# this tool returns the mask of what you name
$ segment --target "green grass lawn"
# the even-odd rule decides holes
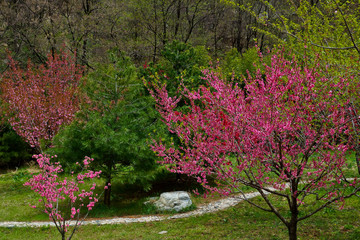
[[[11,172],[6,174],[0,174],[0,221],[26,221],[45,220],[49,219],[47,215],[29,207],[29,204],[34,204],[37,198],[37,194],[35,193],[28,187],[22,186],[27,180],[31,176],[29,172],[25,170],[15,172]]]
[[[266,239],[287,239],[287,230],[284,226],[273,214],[264,212],[251,206],[243,201],[235,207],[222,211],[195,217],[190,217],[185,219],[169,220],[158,222],[95,226],[82,226],[73,239],[193,239],[257,239],[261,240]],[[360,202],[359,198],[353,198],[348,201],[348,203],[343,210],[339,210],[338,206],[334,205],[306,220],[299,224],[299,239],[309,240],[314,239],[325,239],[343,240],[360,239]],[[26,236],[29,239],[59,239],[60,236],[54,227],[47,227],[45,228],[0,228],[0,239],[22,239]],[[162,231],[168,231],[164,234],[158,234]]]
[[[18,171],[0,174],[0,221],[49,221],[49,217],[39,209],[33,209],[28,205],[37,205],[42,206],[38,203],[39,195],[35,193],[28,187],[22,185],[31,177],[31,173],[35,170],[26,168]],[[146,192],[137,186],[125,186],[115,181],[112,185],[112,202],[110,207],[106,206],[102,203],[102,198],[95,206],[88,216],[90,218],[118,217],[131,215],[158,214],[155,208],[147,206],[143,204],[150,197],[159,196],[161,192],[176,190],[189,190],[196,187],[193,183],[177,183],[175,179],[169,179],[164,183],[158,183],[159,186],[155,186],[152,191]],[[194,209],[196,205],[218,198],[218,195],[209,199],[204,199],[200,196],[193,196],[192,199],[194,204],[189,210]],[[88,190],[92,182],[96,181],[98,188],[94,191],[100,195],[103,190],[104,180],[100,179],[96,179],[87,183]],[[166,187],[161,184],[170,185]]]
[[[235,207],[201,216],[175,220],[167,220],[158,222],[95,226],[82,226],[72,239],[201,239],[287,239],[287,229],[274,214],[265,212],[256,208],[245,202],[242,202]],[[312,239],[360,239],[360,198],[355,196],[347,200],[344,208],[340,210],[338,204],[334,204],[302,222],[298,226],[298,237],[305,240]],[[11,172],[0,175],[0,221],[48,221],[48,216],[39,209],[30,208],[29,204],[37,203],[38,196],[22,184],[31,176],[30,172],[34,169],[24,169],[16,172]],[[100,203],[91,212],[88,218],[118,217],[132,215],[156,214],[153,209],[144,208],[143,202],[150,196],[157,196],[164,190],[179,190],[186,186],[173,184],[165,183],[168,188],[161,186],[148,193],[114,182],[113,189],[112,207],[107,207]],[[15,228],[0,228],[0,239],[42,239],[60,239],[60,235],[54,227],[33,228]],[[219,195],[208,199],[200,197],[193,197],[193,202],[197,205],[219,198]],[[286,202],[272,197],[279,209],[286,215]],[[303,206],[303,210],[310,211],[316,206],[312,204]],[[262,202],[261,198],[254,199],[258,204]],[[97,179],[98,185],[104,184],[102,180]],[[158,234],[162,231],[168,231],[164,234]],[[246,188],[247,192],[251,190]],[[189,188],[190,184],[185,187]]]

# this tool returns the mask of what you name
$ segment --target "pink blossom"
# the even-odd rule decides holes
[[[15,60],[9,57],[9,69],[1,77],[1,91],[3,94],[2,99],[7,103],[7,107],[4,112],[8,118],[9,122],[18,135],[20,136],[33,147],[41,150],[40,144],[41,140],[51,140],[58,131],[61,125],[70,123],[74,117],[74,113],[79,109],[79,98],[77,93],[83,69],[75,63],[75,58],[70,57],[67,53],[63,52],[61,56],[48,54],[46,65],[40,65],[36,66],[29,62],[27,68],[22,69]]]

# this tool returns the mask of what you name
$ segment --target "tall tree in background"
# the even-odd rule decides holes
[[[254,14],[248,12],[241,8],[236,8],[219,0],[153,0],[149,1],[141,0],[122,1],[100,0],[38,1],[30,0],[22,1],[0,1],[0,53],[4,53],[8,49],[14,53],[14,59],[24,64],[29,57],[34,63],[45,63],[47,52],[57,52],[64,42],[69,51],[77,53],[77,62],[93,69],[98,61],[104,62],[108,61],[106,52],[115,47],[127,53],[136,64],[141,64],[145,61],[157,61],[165,45],[170,42],[176,40],[191,44],[196,47],[200,45],[208,48],[212,54],[221,56],[221,52],[233,47],[237,48],[240,53],[244,52],[255,44],[256,38],[261,46],[271,45],[268,36],[253,28],[258,26],[258,18],[265,19],[272,16],[267,5],[263,2],[248,0],[238,0],[238,4],[251,4],[254,8]],[[6,69],[6,64],[0,62],[0,70]]]
[[[45,65],[34,66],[30,61],[25,71],[9,56],[10,68],[1,76],[2,80],[1,84],[2,98],[5,104],[5,109],[8,120],[15,132],[39,152],[43,152],[43,146],[50,147],[52,139],[58,131],[61,125],[70,123],[79,107],[79,101],[78,90],[80,78],[82,77],[82,68],[76,65],[74,58],[64,52],[60,54],[48,55],[48,59]]]
[[[338,69],[345,70],[349,63],[353,59],[359,59],[359,42],[360,26],[358,18],[358,13],[360,9],[360,5],[355,1],[342,1],[336,0],[326,1],[322,0],[314,1],[258,1],[259,3],[243,0],[221,0],[225,5],[232,6],[234,10],[241,11],[246,13],[253,17],[257,24],[252,26],[258,32],[263,33],[277,42],[293,50],[296,55],[309,56],[308,64],[315,63],[314,57],[320,54],[320,64],[328,67],[335,64]]]
[[[46,63],[48,52],[54,53],[62,48],[64,43],[70,52],[77,53],[77,63],[91,67],[91,63],[94,59],[93,52],[99,38],[103,46],[108,46],[109,35],[103,32],[109,29],[102,26],[110,24],[106,21],[109,19],[104,17],[104,8],[102,8],[101,1],[91,0],[71,1],[42,1],[27,0],[23,1],[2,1],[0,4],[0,20],[2,23],[0,28],[1,42],[0,48],[4,49],[8,49],[14,54],[14,58],[22,63],[26,62],[29,57],[33,63]],[[97,47],[97,53],[104,51],[101,47]],[[112,15],[115,14],[109,10],[105,14]]]

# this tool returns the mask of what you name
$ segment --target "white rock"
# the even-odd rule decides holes
[[[184,191],[176,191],[174,192],[166,192],[161,194],[159,200],[154,203],[154,204],[159,210],[164,211],[170,211],[174,210],[178,212],[179,211],[183,209],[192,205],[192,202],[188,193]]]

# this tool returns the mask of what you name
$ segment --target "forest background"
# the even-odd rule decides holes
[[[115,176],[124,176],[124,181],[137,182],[146,189],[151,189],[151,181],[159,170],[155,156],[148,147],[149,136],[159,136],[170,139],[175,137],[166,133],[164,126],[159,120],[152,101],[143,85],[144,81],[167,83],[170,93],[175,95],[182,79],[186,86],[196,89],[201,83],[202,69],[213,67],[230,80],[242,82],[242,76],[256,72],[254,64],[259,63],[258,49],[265,54],[274,47],[289,52],[305,65],[324,69],[327,76],[332,78],[345,77],[357,80],[359,71],[359,45],[360,34],[359,15],[360,5],[358,1],[322,0],[311,0],[307,1],[293,0],[256,1],[248,0],[134,0],[130,1],[90,0],[73,1],[20,0],[16,1],[1,1],[0,6],[0,72],[4,74],[9,70],[10,62],[8,54],[24,69],[29,61],[36,66],[48,63],[50,57],[64,53],[75,56],[74,62],[84,67],[83,79],[79,85],[80,108],[72,123],[57,129],[55,139],[38,139],[42,146],[32,149],[9,126],[5,103],[3,108],[0,141],[0,164],[2,168],[17,167],[28,161],[33,153],[43,151],[55,154],[72,164],[87,155],[100,160],[99,166],[108,182]],[[354,95],[353,105],[359,104]]]

